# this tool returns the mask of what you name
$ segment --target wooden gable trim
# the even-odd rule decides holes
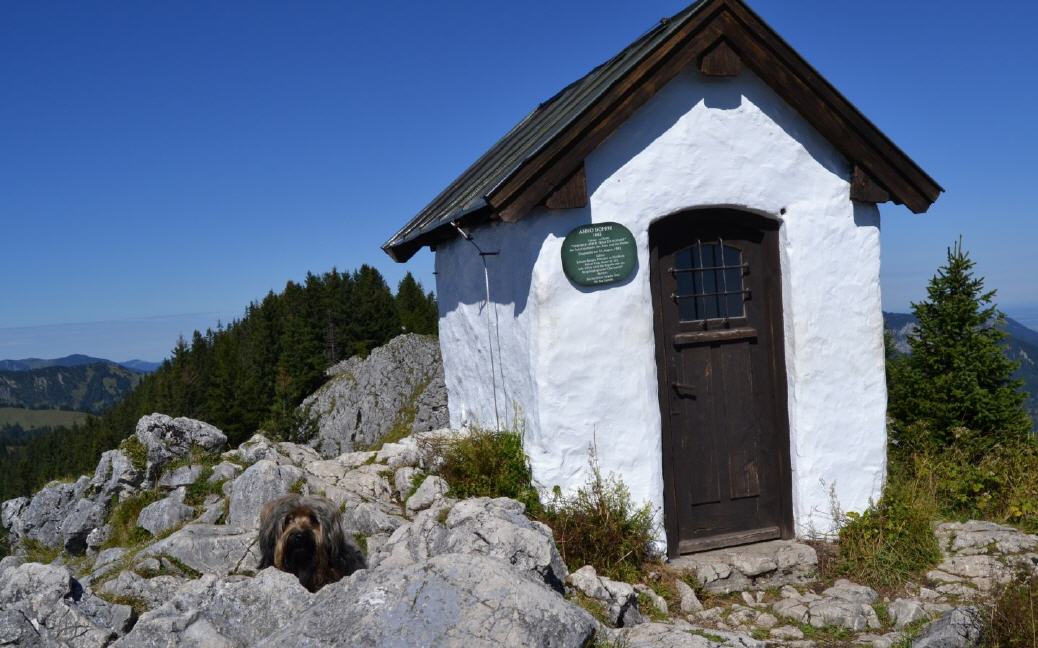
[[[588,203],[588,195],[585,168],[582,162],[573,174],[559,186],[554,189],[544,202],[545,206],[550,209],[565,209],[585,207]]]
[[[890,200],[890,193],[880,185],[865,171],[861,167],[856,165],[853,170],[850,193],[851,200],[874,203],[882,203]]]
[[[738,54],[732,50],[726,41],[722,40],[711,49],[700,57],[699,64],[699,71],[706,76],[725,77],[735,77],[742,71],[742,64]]]
[[[684,68],[723,44],[798,112],[854,165],[867,170],[874,183],[886,188],[894,201],[904,204],[916,213],[925,212],[943,189],[897,147],[740,0],[707,0],[707,4],[569,125],[556,138],[527,159],[517,171],[487,195],[487,202],[503,221],[516,221],[544,200],[582,165],[584,158]]]

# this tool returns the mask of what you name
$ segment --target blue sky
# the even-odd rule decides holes
[[[393,284],[409,269],[431,288],[432,255],[424,251],[405,266],[394,264],[378,248],[383,241],[532,107],[616,52],[660,18],[681,10],[683,1],[484,2],[4,3],[0,15],[0,358],[86,353],[119,359],[163,357],[179,334],[238,316],[248,302],[307,273],[374,263]],[[976,3],[879,1],[856,6],[827,0],[757,0],[751,5],[838,88],[948,190],[926,216],[892,205],[882,207],[884,307],[901,311],[921,296],[946,247],[961,234],[1006,311],[1038,327],[1038,214],[1034,204],[1038,46],[1032,32],[1038,8],[1022,2],[989,13]]]

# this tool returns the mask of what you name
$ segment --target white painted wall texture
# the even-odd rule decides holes
[[[661,437],[649,272],[648,225],[674,211],[707,206],[731,206],[779,215],[794,514],[798,535],[832,531],[831,493],[843,511],[863,509],[879,492],[885,474],[885,384],[879,274],[879,215],[877,207],[849,200],[850,166],[824,139],[757,77],[746,71],[733,79],[708,79],[689,69],[672,81],[585,160],[590,202],[585,209],[532,212],[516,224],[493,224],[472,232],[481,249],[500,253],[487,257],[492,303],[486,304],[483,263],[474,246],[461,238],[439,247],[436,254],[440,331],[452,425],[510,423],[517,415],[524,427],[535,478],[542,487],[571,491],[586,481],[589,448],[595,444],[602,470],[620,475],[637,501],[649,501],[663,515]],[[564,236],[579,224],[606,221],[621,222],[633,232],[638,246],[638,264],[632,276],[621,284],[595,289],[579,288],[568,281],[561,268],[560,249]],[[495,382],[499,413],[494,411]]]

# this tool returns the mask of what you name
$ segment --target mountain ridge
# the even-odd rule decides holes
[[[33,358],[15,359],[6,359],[0,360],[0,371],[30,371],[53,367],[63,367],[68,368],[101,363],[118,365],[135,372],[147,374],[156,371],[162,362],[155,362],[138,359],[133,359],[120,362],[91,356],[83,354],[69,354],[71,355],[50,359]]]

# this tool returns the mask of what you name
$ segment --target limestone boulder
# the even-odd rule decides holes
[[[229,509],[227,523],[232,526],[253,529],[258,528],[261,507],[268,501],[289,493],[296,484],[304,480],[303,470],[291,465],[281,465],[269,459],[263,459],[250,466],[230,486]]]
[[[144,549],[140,554],[142,558],[150,556],[158,557],[170,556],[197,572],[222,576],[227,574],[256,571],[260,556],[255,530],[222,525],[198,524],[190,524]]]
[[[131,632],[113,645],[122,648],[173,648],[179,646],[234,647],[255,646],[277,629],[289,626],[311,605],[313,596],[290,574],[268,567],[252,578],[238,576],[224,577],[205,575],[184,585],[164,604],[142,615]],[[299,641],[289,640],[280,645],[302,645]]]
[[[194,447],[206,452],[218,452],[227,444],[227,437],[216,427],[204,422],[184,417],[173,418],[162,413],[143,416],[137,423],[135,434],[136,438],[144,447],[146,454],[145,475],[152,484],[158,478],[162,468],[173,461],[189,456]]]
[[[66,519],[76,508],[89,486],[90,481],[86,476],[73,483],[52,483],[44,487],[30,498],[18,498],[4,502],[0,519],[8,533],[12,546],[25,537],[52,547],[60,547],[64,545],[65,537],[62,526]]]
[[[137,526],[142,527],[154,536],[185,522],[192,520],[196,514],[195,508],[184,504],[185,492],[183,488],[179,488],[166,497],[143,508],[138,515]]]
[[[0,575],[0,632],[6,646],[61,646],[72,645],[88,648],[107,646],[113,639],[129,630],[136,618],[130,606],[107,603],[85,590],[66,568],[54,565],[44,565],[37,563],[25,563]],[[26,623],[18,622],[17,616],[21,617]]]
[[[951,610],[935,621],[924,628],[912,643],[912,648],[966,648],[978,645],[982,636],[984,625],[983,615],[976,607],[959,607]]]
[[[412,522],[396,530],[378,555],[368,558],[372,566],[402,567],[435,556],[446,554],[489,555],[511,564],[516,571],[533,581],[545,584],[561,594],[568,572],[554,543],[551,530],[541,523],[529,520],[524,514],[525,505],[507,498],[492,499],[483,497],[460,501],[442,500],[418,514]]]
[[[113,596],[142,601],[149,610],[160,606],[169,600],[174,592],[187,582],[186,578],[170,575],[162,575],[149,578],[145,578],[132,571],[122,571],[115,578],[105,581],[100,588],[101,592]]]
[[[409,424],[410,431],[438,429],[447,425],[446,392],[443,382],[443,371],[438,341],[433,337],[405,333],[373,351],[366,358],[352,357],[330,368],[328,382],[302,403],[301,410],[310,414],[317,423],[317,434],[310,443],[322,456],[332,457],[371,445],[380,440],[398,423]],[[404,411],[413,412],[413,418],[407,422],[400,419]]]
[[[257,645],[270,647],[289,645],[373,647],[378,646],[435,646],[445,648],[486,648],[502,646],[588,646],[596,633],[596,622],[589,614],[544,585],[525,578],[516,578],[516,573],[507,563],[485,555],[443,554],[422,562],[399,567],[363,570],[318,592],[309,608]]]

